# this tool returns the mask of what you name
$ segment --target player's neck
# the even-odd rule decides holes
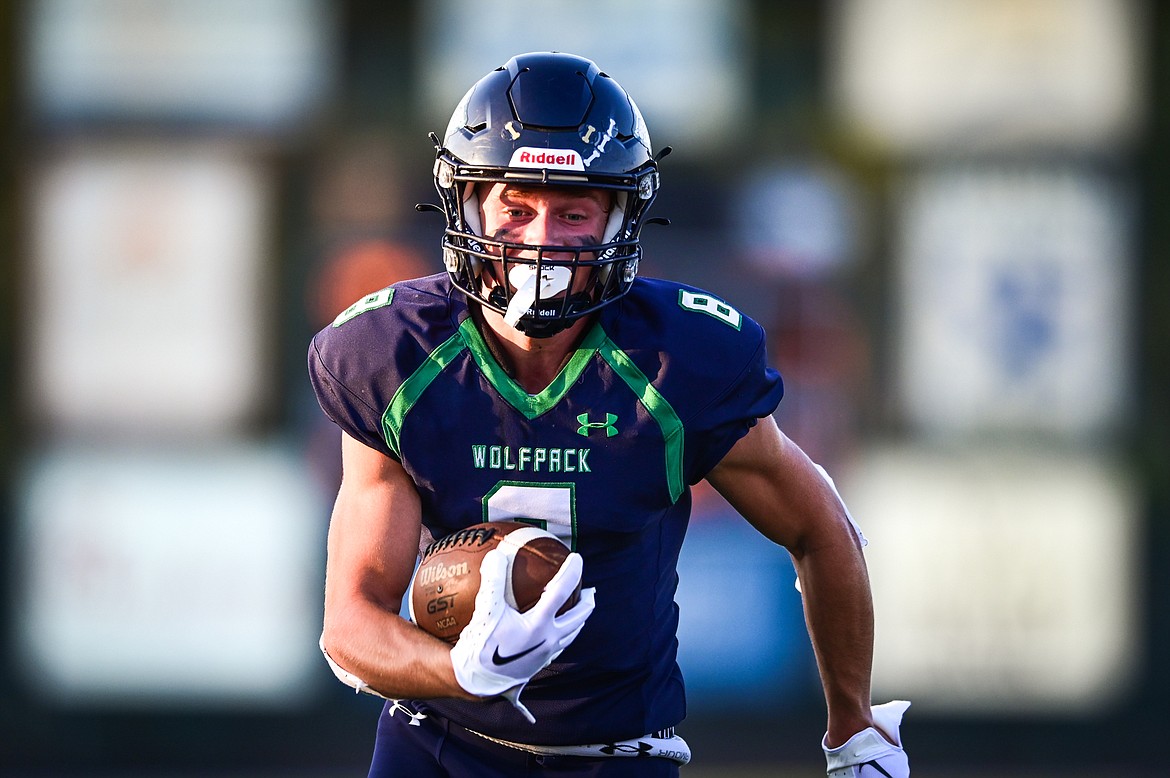
[[[493,356],[510,377],[528,393],[535,395],[549,386],[574,352],[589,324],[589,319],[579,320],[567,329],[548,338],[531,338],[504,322],[500,314],[480,308],[476,310],[475,319]]]

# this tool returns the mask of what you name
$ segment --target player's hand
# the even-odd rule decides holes
[[[832,778],[908,778],[910,773],[907,755],[901,745],[899,730],[902,717],[911,703],[897,700],[871,708],[875,727],[870,727],[856,734],[840,747],[828,749],[822,740],[827,762],[827,773]]]
[[[561,615],[556,614],[580,583],[583,563],[580,554],[570,553],[557,573],[545,587],[541,597],[528,611],[521,613],[507,604],[504,595],[507,573],[507,560],[503,551],[493,548],[481,561],[481,581],[472,618],[451,651],[451,658],[457,680],[464,690],[478,696],[504,695],[531,723],[536,720],[519,699],[519,694],[532,676],[550,664],[578,635],[594,608],[595,589],[591,588],[581,590],[578,603]]]

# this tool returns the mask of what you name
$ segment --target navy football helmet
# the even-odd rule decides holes
[[[547,337],[626,294],[634,280],[641,255],[639,234],[659,187],[658,169],[644,119],[626,91],[591,60],[565,53],[543,52],[518,55],[477,82],[458,103],[442,140],[431,134],[436,150],[434,181],[447,222],[442,242],[444,265],[455,287],[473,300],[504,315],[507,321],[530,337]],[[482,234],[477,185],[486,182],[612,190],[614,203],[602,241],[595,245],[569,247],[512,243]],[[487,262],[503,262],[501,278],[514,280],[485,288],[480,275]],[[570,293],[578,273],[592,274],[585,291]],[[517,277],[531,280],[519,294],[515,286]],[[528,264],[519,276],[511,271]]]

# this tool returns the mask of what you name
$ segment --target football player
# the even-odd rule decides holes
[[[760,532],[789,551],[796,566],[829,714],[823,743],[831,775],[909,775],[898,732],[904,702],[870,708],[872,607],[860,536],[830,480],[777,427],[771,415],[783,395],[780,376],[766,366],[764,332],[732,306],[699,288],[639,277],[640,233],[659,188],[658,161],[639,110],[625,90],[587,58],[549,52],[518,55],[471,86],[436,144],[434,181],[447,222],[441,241],[445,273],[395,284],[356,302],[312,340],[308,368],[320,405],[342,431],[343,476],[329,528],[322,651],[339,679],[358,690],[384,696],[370,776],[527,775],[533,770],[604,776],[676,775],[691,753],[675,729],[685,716],[683,681],[676,660],[676,566],[688,522],[691,486],[705,477]],[[522,615],[504,603],[504,567],[493,551],[484,558],[473,618],[453,648],[399,617],[421,543],[485,520],[529,520],[556,534],[572,551],[538,605]],[[578,604],[558,616],[555,610],[580,583]]]

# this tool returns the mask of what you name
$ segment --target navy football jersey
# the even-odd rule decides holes
[[[639,736],[677,724],[685,715],[683,680],[676,662],[676,566],[690,511],[690,486],[703,478],[758,419],[773,412],[783,394],[780,376],[766,366],[764,333],[756,323],[702,290],[671,282],[637,278],[629,294],[601,310],[574,353],[548,388],[533,396],[516,384],[493,358],[462,297],[442,274],[395,284],[356,303],[313,339],[309,356],[310,377],[323,410],[346,433],[402,463],[419,490],[423,522],[435,539],[482,520],[525,520],[547,528],[584,557],[583,586],[596,586],[596,609],[577,638],[552,665],[532,679],[521,697],[538,720],[532,726],[502,698],[483,701],[431,700],[425,706],[469,728],[512,741],[545,744],[603,742]]]

